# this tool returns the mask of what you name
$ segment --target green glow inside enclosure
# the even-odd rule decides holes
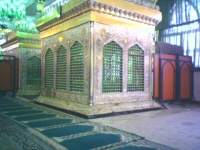
[[[78,42],[75,42],[73,46],[71,47],[70,52],[70,91],[73,92],[78,92],[83,93],[84,87],[84,48],[82,44]]]
[[[57,67],[56,74],[57,72],[56,77],[56,89],[65,90],[66,90],[67,78],[67,52],[66,48],[63,46],[62,46],[58,49],[57,54],[57,65],[56,69]]]
[[[54,54],[52,50],[50,49],[48,49],[48,50],[45,57],[45,87],[48,88],[54,88]]]
[[[131,47],[128,52],[128,92],[144,91],[144,52],[138,45],[134,45],[136,46]]]
[[[118,44],[113,41],[103,47],[103,87],[102,92],[105,93],[118,92],[122,92],[122,49]]]
[[[41,62],[40,58],[35,57],[37,56],[32,56],[34,57],[29,58],[27,64],[27,85],[33,85],[40,86],[41,84]]]

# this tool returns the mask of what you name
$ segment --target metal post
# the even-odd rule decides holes
[[[16,58],[17,57],[13,56],[14,61],[13,68],[14,77],[13,78],[13,92],[12,96],[15,97],[16,81],[17,80],[16,77]]]

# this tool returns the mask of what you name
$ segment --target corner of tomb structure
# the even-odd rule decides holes
[[[76,1],[70,1],[62,6],[62,11],[58,18],[55,11],[51,16],[43,16],[37,20],[37,27],[40,31],[40,35],[42,48],[41,60],[42,70],[41,85],[42,91],[40,97],[36,100],[37,102],[78,113],[91,116],[105,114],[111,114],[121,112],[133,112],[136,110],[146,110],[160,108],[160,105],[152,100],[152,68],[151,61],[153,50],[153,35],[155,30],[155,26],[161,21],[162,17],[159,7],[147,1],[127,0],[80,0]],[[133,59],[140,65],[135,76],[131,71],[132,67],[136,69]],[[131,55],[135,50],[139,55],[137,60],[135,56]],[[112,65],[120,63],[117,67]],[[106,69],[108,65],[111,69]],[[45,70],[46,67],[51,70]],[[112,59],[109,55],[113,55]],[[63,74],[60,70],[64,70]]]

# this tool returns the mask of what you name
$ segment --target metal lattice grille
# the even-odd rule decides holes
[[[78,42],[75,42],[70,51],[70,91],[77,92],[82,92],[83,94],[84,82],[84,49],[83,45]]]
[[[103,87],[102,92],[105,93],[118,92],[122,92],[122,48],[114,42],[112,41],[103,47],[103,84],[102,82],[103,86],[101,87]]]
[[[41,84],[41,60],[35,56],[32,56],[34,57],[29,58],[27,62],[27,85],[33,85],[40,86]]]
[[[67,49],[66,51],[65,47],[62,46],[58,49],[57,54],[57,69],[56,74],[57,72],[56,79],[56,89],[66,90],[67,77],[66,73],[67,69]]]
[[[144,91],[144,52],[137,44],[129,49],[128,56],[128,92],[143,91]]]
[[[53,88],[54,86],[54,54],[52,50],[50,49],[49,49],[46,54],[45,59],[45,87],[48,88]]]

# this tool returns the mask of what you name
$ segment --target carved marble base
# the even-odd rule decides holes
[[[43,96],[39,96],[36,100],[35,102],[43,104],[57,108],[59,108],[65,111],[71,112],[79,115],[88,118],[100,117],[110,115],[116,115],[121,113],[126,114],[124,113],[129,113],[136,112],[142,110],[148,110],[161,108],[161,106],[155,102],[151,100],[144,101],[140,101],[128,103],[118,103],[112,104],[96,105],[92,106],[86,105],[81,104],[67,101],[59,99],[45,97]]]
[[[19,91],[17,94],[18,96],[23,95],[39,95],[40,94],[40,90],[26,90],[28,91],[24,90],[23,91]]]

